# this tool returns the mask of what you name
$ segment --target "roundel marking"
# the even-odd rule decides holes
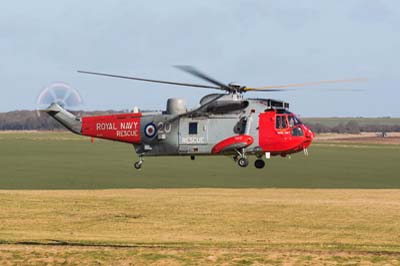
[[[145,135],[149,138],[151,138],[155,136],[157,132],[157,131],[156,127],[154,123],[150,123],[146,125],[144,131]]]

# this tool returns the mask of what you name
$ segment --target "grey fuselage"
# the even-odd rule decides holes
[[[183,155],[209,155],[212,149],[216,144],[225,139],[236,135],[245,134],[253,136],[254,140],[253,144],[245,148],[246,152],[252,154],[260,151],[258,137],[258,114],[271,107],[271,101],[276,104],[288,107],[288,104],[278,101],[266,99],[243,99],[241,95],[235,94],[228,94],[222,96],[217,102],[206,109],[189,116],[183,116],[171,121],[177,114],[169,114],[167,105],[167,111],[156,113],[142,113],[141,122],[141,144],[135,144],[135,150],[139,155],[148,156]],[[150,137],[146,135],[146,126],[154,124],[158,130],[157,134]],[[201,104],[222,94],[211,94],[204,97],[200,102]],[[232,150],[230,154],[235,153]]]

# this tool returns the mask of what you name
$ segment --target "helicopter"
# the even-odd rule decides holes
[[[168,98],[165,111],[153,112],[142,112],[136,107],[131,112],[118,114],[94,116],[78,116],[65,109],[61,103],[53,102],[44,111],[73,133],[85,136],[127,143],[133,145],[139,159],[133,164],[136,169],[142,169],[145,156],[187,156],[194,160],[198,156],[220,155],[231,156],[239,167],[248,167],[250,156],[255,156],[254,166],[259,169],[265,168],[265,159],[270,159],[272,155],[285,157],[301,151],[308,155],[307,149],[311,144],[315,135],[295,114],[289,111],[289,103],[281,100],[258,98],[245,98],[244,93],[249,92],[268,92],[281,91],[287,88],[322,84],[354,81],[355,80],[336,80],[283,85],[254,88],[231,83],[227,84],[220,82],[191,66],[177,66],[177,68],[209,83],[209,85],[175,82],[78,70],[79,73],[101,76],[180,86],[220,90],[221,92],[206,95],[200,99],[200,107],[188,109],[186,101],[180,98]]]

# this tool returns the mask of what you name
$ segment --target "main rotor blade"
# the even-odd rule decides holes
[[[312,86],[324,84],[344,83],[353,82],[365,81],[368,79],[364,78],[356,78],[352,79],[334,80],[323,81],[313,82],[299,83],[295,84],[277,85],[266,86],[257,88],[251,88],[246,87],[242,90],[244,91],[275,91],[275,89],[280,89],[284,88],[297,87]]]
[[[204,88],[217,89],[224,90],[219,87],[215,86],[197,84],[185,83],[168,81],[149,79],[142,78],[136,77],[126,76],[110,74],[94,72],[78,70],[78,74],[79,73],[104,76],[118,78],[134,80],[149,82],[157,83],[174,85],[192,87]]]
[[[177,65],[175,67],[183,71],[191,74],[199,78],[207,81],[218,86],[221,89],[229,91],[232,91],[232,88],[231,88],[227,85],[214,79],[207,75],[201,72],[192,66],[182,65]]]
[[[209,105],[215,102],[227,94],[223,94],[219,95],[213,99],[200,106],[199,107],[185,113],[177,115],[163,122],[168,123],[166,122],[170,123],[181,117],[184,117],[189,116],[198,112],[202,110]]]

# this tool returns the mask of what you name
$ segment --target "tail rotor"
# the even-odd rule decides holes
[[[41,110],[48,108],[51,104],[55,103],[68,110],[76,111],[81,109],[83,102],[82,98],[78,90],[74,88],[68,84],[61,82],[55,82],[57,83],[52,83],[44,88],[40,93],[36,101],[36,112],[38,117],[40,117]]]

